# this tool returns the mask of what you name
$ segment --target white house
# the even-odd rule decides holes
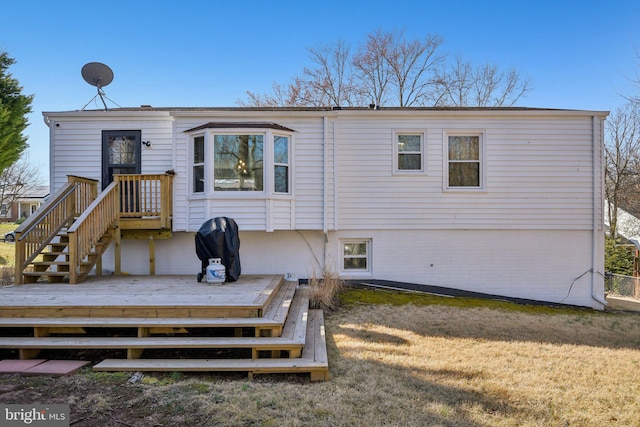
[[[194,234],[205,220],[223,215],[235,219],[240,228],[242,274],[291,273],[302,279],[328,268],[346,279],[365,280],[378,279],[439,286],[514,297],[598,308],[604,308],[603,189],[603,128],[608,112],[520,108],[157,108],[146,106],[102,111],[44,112],[50,131],[51,190],[61,187],[70,175],[97,179],[103,189],[116,173],[156,174],[174,170],[172,239],[158,241],[155,245],[156,274],[195,274],[202,268],[194,250]],[[131,274],[148,274],[148,243],[143,240],[122,241],[122,270]],[[113,257],[106,255],[103,263],[107,270]]]
[[[0,204],[0,221],[15,221],[21,218],[23,219],[27,218],[32,214],[45,202],[46,198],[49,194],[49,186],[38,185],[30,187],[25,190],[20,190],[19,193],[7,194]]]

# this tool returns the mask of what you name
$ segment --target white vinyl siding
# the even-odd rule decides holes
[[[433,117],[421,120],[397,118],[385,120],[356,119],[340,122],[337,159],[338,177],[338,228],[359,230],[382,229],[592,229],[593,168],[592,129],[591,117],[520,117],[514,118],[465,116],[452,118]],[[445,192],[446,134],[451,129],[477,134],[479,129],[484,129],[484,190]],[[420,126],[427,128],[426,159],[428,174],[389,177],[393,174],[392,151],[389,146],[389,128],[415,128]]]
[[[53,192],[67,182],[67,175],[73,175],[100,180],[102,167],[102,131],[130,129],[141,130],[142,141],[149,141],[151,146],[141,146],[141,165],[143,174],[161,174],[168,170],[175,168],[173,161],[173,136],[172,129],[173,123],[168,114],[152,118],[145,118],[126,116],[116,116],[110,120],[86,119],[82,121],[67,117],[54,118],[51,124],[51,133],[56,142],[50,146],[50,185]]]

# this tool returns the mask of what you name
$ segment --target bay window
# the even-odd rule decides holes
[[[268,196],[273,194],[286,195],[291,194],[291,171],[292,151],[291,136],[292,130],[272,123],[220,123],[212,122],[187,131],[190,135],[191,180],[191,193],[196,194],[202,193],[212,195],[216,193],[250,192],[254,194],[261,193]]]

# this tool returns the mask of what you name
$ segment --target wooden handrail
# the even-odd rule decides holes
[[[84,210],[97,193],[97,181],[77,177],[69,176],[68,182],[58,189],[44,205],[16,229],[15,266],[15,284],[23,284],[23,272],[27,267],[65,226],[69,225],[80,210]]]
[[[115,181],[114,181],[90,204],[84,212],[73,224],[67,232],[69,239],[69,283],[77,283],[78,267],[108,230],[116,225],[119,217],[118,201],[119,187]]]

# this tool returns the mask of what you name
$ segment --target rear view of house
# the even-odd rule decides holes
[[[97,181],[100,190],[121,177],[170,176],[163,212],[167,219],[150,228],[143,220],[158,216],[152,206],[146,205],[148,185],[129,178],[119,187],[121,204],[136,208],[140,217],[120,227],[121,243],[109,246],[103,256],[102,269],[139,275],[150,273],[150,238],[153,242],[154,274],[193,274],[194,280],[201,267],[194,248],[194,234],[208,218],[233,217],[240,229],[242,273],[250,274],[291,274],[303,279],[330,270],[351,281],[385,280],[432,285],[513,297],[603,309],[603,126],[607,112],[516,108],[162,108],[143,107],[93,111],[44,112],[50,130],[51,186],[54,191],[67,185],[70,176]]]

